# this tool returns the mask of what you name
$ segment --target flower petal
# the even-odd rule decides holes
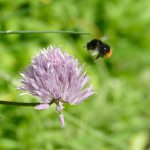
[[[49,108],[49,104],[38,104],[40,105],[36,105],[35,108],[36,109],[40,110],[44,109],[48,109]]]

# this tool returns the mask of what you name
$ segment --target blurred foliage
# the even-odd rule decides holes
[[[51,45],[56,45],[60,46],[69,53],[80,60],[81,63],[86,63],[85,69],[91,77],[91,81],[95,88],[96,94],[80,105],[74,106],[70,106],[66,105],[64,111],[66,122],[66,127],[61,129],[58,119],[58,115],[55,110],[55,106],[51,106],[50,110],[38,111],[28,107],[0,106],[0,150],[85,150],[89,149],[98,150],[150,150],[150,112],[149,108],[150,104],[150,38],[150,5],[149,0],[138,1],[136,0],[126,0],[122,1],[116,0],[109,1],[97,0],[72,0],[68,1],[60,0],[37,0],[35,1],[23,0],[14,1],[0,0],[0,10],[1,14],[0,21],[0,30],[70,30],[88,32],[93,36],[57,34],[0,35],[0,57],[1,61],[0,68],[0,100],[24,101],[28,102],[33,101],[39,101],[31,96],[18,96],[21,92],[16,90],[16,86],[19,85],[19,72],[23,70],[30,62],[32,57],[42,48]],[[102,59],[96,60],[92,58],[85,48],[86,43],[93,38],[99,38],[107,34],[110,38],[106,41],[113,47],[113,56],[109,59]]]

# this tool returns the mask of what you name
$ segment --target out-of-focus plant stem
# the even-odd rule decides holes
[[[45,30],[41,31],[31,30],[20,30],[16,31],[10,30],[6,30],[8,31],[0,31],[0,34],[47,34],[45,33],[50,34],[55,34],[53,33],[62,34],[79,34],[86,35],[90,35],[90,33],[84,32],[69,31],[65,31],[53,30]]]

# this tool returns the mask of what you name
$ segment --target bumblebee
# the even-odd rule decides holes
[[[112,53],[112,51],[111,47],[107,44],[98,39],[95,39],[91,40],[91,41],[87,43],[87,50],[93,55],[97,55],[96,58],[97,59],[100,57],[104,57],[104,56],[108,58],[111,57]]]

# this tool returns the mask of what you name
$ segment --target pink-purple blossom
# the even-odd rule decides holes
[[[26,91],[26,92],[35,96],[39,98],[41,104],[36,106],[36,109],[47,109],[49,105],[49,103],[53,101],[57,106],[57,110],[60,114],[60,120],[62,124],[63,122],[62,126],[64,126],[63,115],[62,117],[61,111],[63,108],[63,103],[68,103],[74,105],[79,104],[94,93],[94,92],[91,85],[89,85],[89,78],[83,70],[83,65],[79,65],[79,61],[66,53],[62,52],[60,47],[52,47],[52,46],[45,49],[44,49],[36,56],[32,59],[32,62],[21,75],[22,77],[22,85],[19,89]]]

